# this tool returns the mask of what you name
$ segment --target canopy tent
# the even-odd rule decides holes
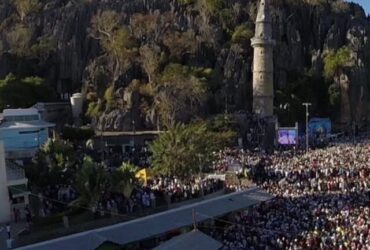
[[[152,250],[189,250],[187,249],[196,250],[205,250],[203,249],[212,250],[217,250],[221,248],[223,243],[219,243],[221,242],[215,240],[209,236],[197,230],[192,231],[173,238],[163,243],[157,247]]]
[[[178,228],[188,226],[193,224],[194,216],[197,222],[201,222],[210,218],[219,217],[232,212],[241,210],[273,198],[273,196],[260,189],[255,187],[241,192],[236,192],[184,206],[127,222],[75,234],[23,247],[17,249],[30,250],[47,250],[51,249],[56,250],[82,250],[92,250],[96,248],[106,241],[122,245],[157,236]]]

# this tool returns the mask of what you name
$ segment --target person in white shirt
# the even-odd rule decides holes
[[[150,192],[150,197],[151,205],[153,209],[156,207],[156,198],[154,192]]]

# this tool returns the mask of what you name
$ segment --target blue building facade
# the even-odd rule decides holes
[[[4,110],[3,116],[0,125],[0,141],[3,141],[5,150],[5,152],[12,151],[36,150],[46,142],[49,137],[49,132],[50,128],[54,127],[54,124],[48,123],[41,120],[37,110],[32,108],[30,109],[8,110]]]

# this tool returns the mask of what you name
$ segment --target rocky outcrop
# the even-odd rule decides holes
[[[218,85],[212,89],[214,102],[209,102],[217,108],[210,107],[206,110],[217,109],[212,112],[220,112],[227,108],[230,112],[240,110],[249,110],[251,106],[251,97],[252,51],[248,42],[243,44],[230,42],[230,38],[233,30],[228,30],[225,25],[234,28],[239,25],[253,22],[256,11],[256,0],[241,0],[225,1],[225,7],[231,11],[231,17],[222,19],[222,14],[212,15],[192,5],[180,5],[177,0],[128,0],[122,1],[106,0],[102,1],[94,0],[79,1],[65,0],[49,0],[40,12],[28,15],[23,23],[33,31],[32,40],[35,44],[41,37],[52,37],[56,42],[55,49],[45,58],[22,58],[13,54],[7,41],[7,34],[16,26],[10,20],[17,20],[16,13],[12,1],[6,0],[0,3],[0,78],[11,72],[22,75],[41,75],[58,92],[73,92],[109,84],[111,77],[108,66],[112,62],[104,56],[98,41],[89,36],[88,30],[91,25],[91,19],[98,11],[111,9],[119,12],[127,25],[135,13],[150,14],[157,10],[161,13],[171,12],[175,17],[174,24],[181,30],[192,29],[203,41],[193,58],[185,58],[182,63],[197,67],[212,68],[217,72]],[[329,50],[335,50],[346,45],[352,52],[353,67],[345,75],[347,88],[342,88],[342,96],[349,102],[344,104],[339,121],[349,122],[355,119],[359,122],[369,120],[370,94],[369,70],[370,64],[370,49],[369,45],[370,23],[363,10],[356,4],[344,4],[339,0],[328,3],[314,5],[303,1],[276,0],[273,7],[274,37],[277,42],[274,53],[275,73],[275,88],[284,89],[289,85],[292,72],[310,71],[322,75],[324,54]],[[132,120],[136,120],[138,128],[148,126],[140,111],[140,96],[131,101],[131,93],[124,90],[135,79],[146,81],[147,77],[139,62],[135,64],[119,77],[120,97],[133,102],[131,109],[120,108],[103,114],[98,125],[103,126],[108,130],[131,130]]]

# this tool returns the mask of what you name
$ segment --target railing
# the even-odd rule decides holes
[[[6,161],[6,167],[7,181],[14,181],[26,179],[25,173],[24,169],[20,168],[10,161]]]

